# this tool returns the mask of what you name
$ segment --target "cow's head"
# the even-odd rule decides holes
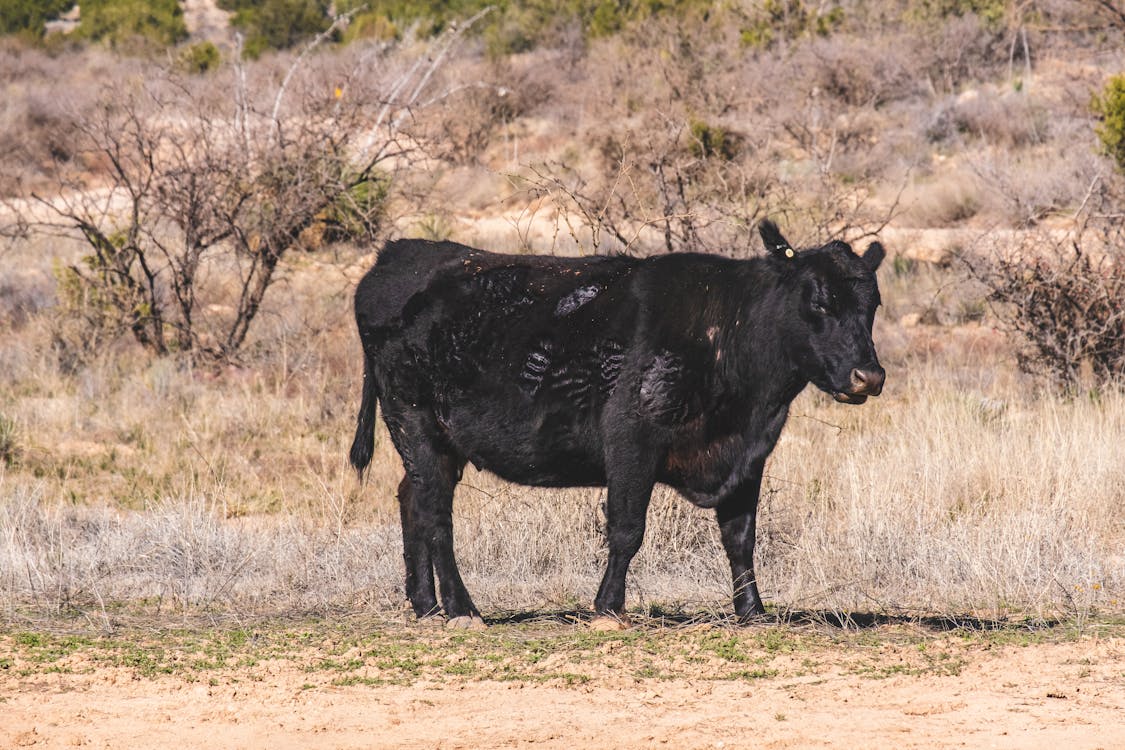
[[[856,255],[848,244],[837,240],[820,247],[797,251],[787,242],[773,222],[764,219],[759,226],[760,234],[775,263],[781,267],[787,302],[781,329],[788,355],[796,365],[800,376],[843,403],[861,404],[870,396],[879,396],[886,374],[878,361],[871,335],[873,321],[880,299],[875,272],[886,253],[879,243],[870,244],[863,256]]]

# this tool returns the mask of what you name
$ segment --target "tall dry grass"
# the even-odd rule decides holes
[[[382,432],[367,484],[359,487],[346,464],[361,371],[349,297],[371,256],[348,247],[290,256],[251,332],[241,365],[213,373],[146,356],[126,340],[94,336],[56,307],[55,266],[78,261],[82,248],[71,241],[42,237],[0,246],[0,611],[8,618],[77,611],[108,625],[123,605],[244,616],[353,607],[393,609],[402,605],[401,550],[394,496],[402,467]],[[460,96],[417,123],[424,133],[445,134],[448,150],[415,176],[427,200],[413,206],[409,232],[448,235],[498,248],[579,250],[545,203],[524,190],[529,165],[557,162],[596,182],[608,137],[646,142],[652,112],[729,131],[743,146],[735,164],[762,169],[798,204],[820,205],[817,186],[832,185],[868,208],[847,215],[862,222],[898,206],[898,226],[960,225],[966,237],[1027,222],[1068,222],[1100,170],[1087,95],[1123,62],[1095,33],[1034,32],[1032,77],[1012,78],[1008,33],[966,15],[920,29],[879,27],[800,40],[763,54],[739,44],[737,29],[668,24],[592,41],[586,48],[529,51],[498,64],[472,48],[455,52],[434,81]],[[876,340],[890,377],[884,396],[855,409],[811,391],[801,396],[767,471],[760,516],[758,570],[766,599],[781,608],[1086,617],[1092,611],[1125,611],[1125,399],[1120,390],[1064,397],[1017,373],[1014,349],[993,328],[983,297],[957,274],[902,258],[885,264]],[[529,491],[469,471],[456,498],[456,542],[467,584],[486,610],[589,606],[604,564],[599,490]],[[46,178],[70,127],[94,106],[92,81],[141,78],[144,64],[95,51],[58,57],[10,46],[0,49],[0,83],[10,100],[0,124],[3,199],[52,184]],[[630,604],[727,610],[730,581],[712,516],[659,488],[650,509],[648,534],[629,579]],[[251,80],[277,80],[291,59],[281,56],[247,66]],[[791,237],[815,226],[789,205]]]
[[[72,374],[60,366],[49,299],[9,320],[1,335],[6,366],[0,377],[0,410],[10,448],[0,475],[0,601],[6,618],[78,611],[108,627],[122,606],[243,616],[364,608],[394,611],[402,605],[401,543],[393,493],[402,469],[384,433],[377,436],[377,457],[366,485],[358,486],[345,461],[361,369],[349,311],[350,288],[371,257],[345,253],[337,264],[302,259],[288,269],[285,292],[274,297],[256,334],[266,341],[242,367],[213,374],[150,358],[119,342]],[[812,390],[802,395],[767,469],[760,514],[758,568],[763,594],[782,610],[974,613],[991,616],[1075,616],[1125,609],[1125,394],[1112,390],[1065,398],[1018,374],[1010,347],[1000,334],[962,311],[978,309],[975,289],[955,282],[954,271],[887,264],[876,340],[890,376],[885,394],[862,407],[845,407]],[[589,607],[604,565],[602,490],[528,490],[470,470],[457,491],[455,532],[464,578],[484,611]],[[629,576],[629,605],[726,612],[731,582],[713,518],[661,487],[654,496],[646,539]],[[41,248],[27,247],[25,270],[33,275]]]

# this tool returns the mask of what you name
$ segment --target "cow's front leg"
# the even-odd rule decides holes
[[[625,583],[629,565],[642,543],[646,524],[647,511],[655,481],[652,461],[635,455],[613,455],[607,465],[607,540],[609,552],[607,567],[595,600],[595,608],[597,615],[624,622]],[[626,451],[613,451],[620,454]]]
[[[756,517],[764,460],[754,462],[749,476],[730,496],[717,506],[716,514],[721,533],[721,538],[730,563],[733,580],[735,613],[740,620],[746,621],[766,613],[758,590],[754,568],[753,557],[756,529]]]

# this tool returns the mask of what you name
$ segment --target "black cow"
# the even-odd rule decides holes
[[[771,221],[759,226],[768,256],[743,261],[685,252],[644,259],[621,257],[570,258],[495,254],[452,243],[405,240],[388,243],[356,290],[356,316],[365,357],[362,403],[350,460],[361,475],[372,459],[376,401],[407,473],[398,487],[406,569],[406,593],[419,618],[438,613],[433,572],[440,582],[441,603],[451,625],[479,626],[480,616],[459,576],[452,539],[452,497],[467,460],[512,482],[541,487],[607,486],[608,565],[595,600],[596,613],[622,619],[627,568],[642,542],[650,495],[656,481],[671,486],[699,507],[714,508],[733,576],[735,614],[744,619],[764,613],[753,569],[756,512],[764,463],[779,438],[791,402],[810,382],[843,403],[858,404],[881,392],[885,374],[876,357],[870,331],[880,301],[875,272],[885,253],[876,242],[860,257],[843,241],[795,252]]]

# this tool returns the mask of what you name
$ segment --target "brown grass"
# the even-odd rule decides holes
[[[0,600],[5,618],[77,611],[108,627],[122,605],[246,616],[344,609],[393,610],[401,605],[401,545],[393,495],[402,467],[382,432],[368,483],[358,487],[345,461],[358,399],[360,365],[350,310],[350,291],[371,260],[370,248],[335,247],[290,256],[255,323],[239,367],[196,371],[173,358],[153,359],[122,338],[88,338],[56,306],[55,265],[77,261],[81,246],[63,237],[18,238],[0,247]],[[439,89],[483,82],[416,123],[426,134],[449,129],[446,160],[435,157],[410,178],[426,199],[404,206],[401,230],[447,235],[500,249],[580,251],[548,200],[534,203],[523,179],[545,163],[564,164],[597,188],[605,177],[599,143],[648,144],[653,121],[687,133],[693,120],[737,134],[741,151],[699,173],[688,141],[673,143],[685,174],[706,176],[716,235],[738,239],[723,252],[748,248],[749,228],[730,220],[753,206],[780,212],[793,237],[840,230],[836,210],[855,228],[891,213],[897,227],[959,226],[969,235],[1036,222],[1067,223],[1081,209],[1094,173],[1116,180],[1096,154],[1085,92],[1115,65],[1092,36],[1034,37],[1034,78],[1017,85],[1007,75],[1008,48],[996,33],[969,16],[926,28],[924,45],[910,28],[805,40],[763,54],[740,45],[733,29],[661,26],[591,42],[588,49],[540,49],[498,65],[470,47],[455,52],[433,81]],[[885,304],[875,334],[889,377],[886,394],[861,408],[839,406],[815,391],[801,396],[767,472],[761,512],[759,570],[763,592],[780,610],[927,612],[1074,618],[1125,610],[1125,453],[1125,394],[1109,388],[1067,398],[1018,373],[1014,350],[963,273],[914,263],[912,247],[889,246],[892,258],[881,273]],[[457,545],[467,583],[485,612],[589,607],[604,563],[600,491],[534,491],[468,472],[456,498]],[[42,186],[52,139],[88,107],[92,79],[142,75],[142,64],[92,52],[57,57],[3,46],[0,79],[11,105],[0,121],[0,145],[26,182],[0,181],[0,193]],[[647,537],[629,580],[630,607],[727,611],[730,581],[712,517],[661,488],[653,500]],[[250,81],[276,81],[289,59],[282,55],[248,67]],[[362,49],[318,61],[324,71],[345,70]],[[414,50],[389,58],[386,76],[406,64]],[[740,198],[721,182],[742,174]]]
[[[348,309],[350,288],[370,257],[352,254],[333,264],[305,260],[294,266],[257,332],[263,347],[245,368],[214,373],[188,370],[119,344],[71,376],[61,370],[51,347],[49,309],[36,311],[4,334],[6,358],[0,413],[11,426],[12,458],[0,474],[0,584],[8,614],[78,610],[107,623],[122,601],[183,611],[255,613],[397,608],[401,603],[401,550],[393,492],[402,467],[381,431],[370,481],[359,488],[344,460],[359,386],[359,363]],[[883,278],[885,305],[875,335],[890,376],[885,395],[861,408],[839,406],[817,391],[803,394],[768,465],[761,512],[759,568],[764,595],[783,610],[973,612],[990,616],[1087,617],[1092,611],[1122,610],[1125,534],[1118,515],[1125,496],[1125,395],[1109,390],[1096,397],[1062,399],[1016,373],[1010,344],[987,324],[903,327],[896,321],[926,315],[951,325],[977,292],[935,269],[894,272],[889,264]],[[466,581],[485,611],[588,607],[604,563],[600,507],[605,492],[529,490],[469,470],[456,498],[456,539]],[[713,518],[660,488],[650,511],[647,538],[631,572],[629,607],[725,611],[730,583]]]

